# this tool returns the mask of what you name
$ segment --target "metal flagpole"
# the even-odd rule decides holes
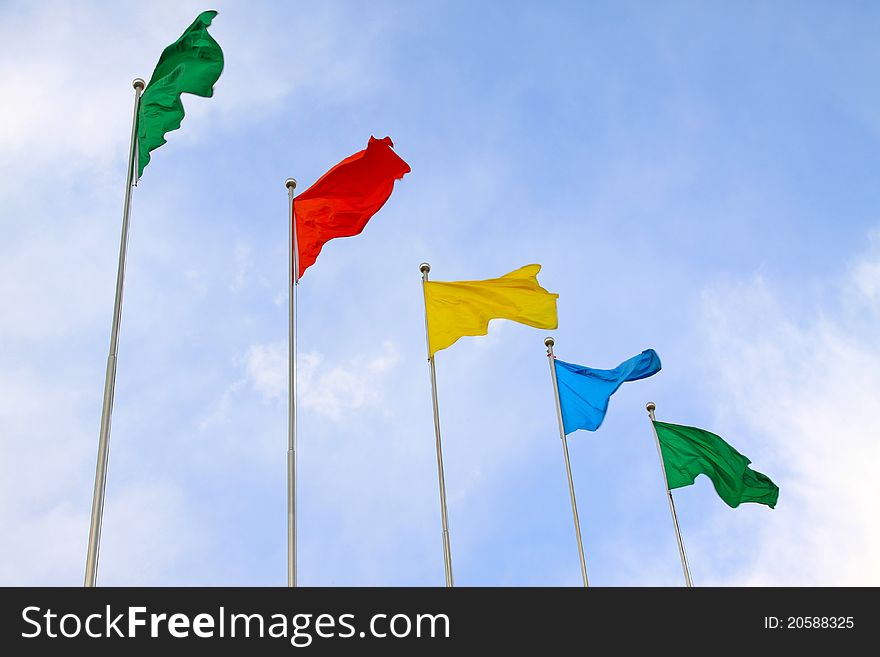
[[[123,218],[109,351],[106,371],[95,480],[88,543],[84,587],[96,587],[96,580],[109,454],[109,443],[112,412],[115,390],[119,333],[121,321],[125,268],[129,232],[131,203],[133,187],[136,182],[135,172],[137,152],[137,121],[140,99],[145,86],[144,80],[136,77],[132,83],[135,95],[123,214]]]
[[[294,210],[294,191],[297,184],[295,179],[289,178],[284,182],[288,190],[289,204],[289,270],[288,274],[289,294],[289,388],[287,469],[288,513],[288,587],[297,587],[296,534],[296,331],[296,289],[298,282],[298,248]]]
[[[444,552],[445,578],[447,587],[454,587],[450,543],[448,525],[445,482],[442,453],[436,375],[434,359],[430,352],[430,344],[428,331],[427,300],[425,296],[425,318],[426,336],[431,383],[436,446],[441,512],[443,546]],[[427,263],[422,263],[419,268],[423,278],[423,293],[425,284],[428,280],[428,274],[431,266]]]
[[[673,496],[668,484],[664,461],[658,435],[654,425],[655,417],[654,412],[657,406],[652,402],[647,402],[646,409],[650,418],[654,435],[659,458],[673,523],[677,540],[686,586],[693,587],[687,559],[674,504]]]
[[[547,337],[544,342],[547,349],[547,354],[550,368],[555,400],[560,437],[562,442],[570,496],[577,541],[581,572],[584,588],[589,586],[588,580],[581,532],[577,507],[566,434],[565,435],[556,371],[554,362],[555,358],[553,348],[555,341],[553,337]]]

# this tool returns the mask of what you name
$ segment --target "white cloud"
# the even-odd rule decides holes
[[[690,304],[693,282],[716,271],[688,248],[665,253],[662,262],[632,239],[632,266],[598,288],[580,259],[564,258],[546,226],[571,243],[590,244],[590,267],[602,269],[621,254],[624,238],[643,216],[667,227],[670,242],[688,230],[691,244],[728,233],[703,233],[705,212],[692,212],[694,157],[726,146],[707,133],[674,130],[648,150],[679,153],[658,179],[657,166],[627,169],[611,187],[601,173],[644,134],[658,134],[655,121],[628,115],[625,139],[599,114],[587,123],[554,113],[552,132],[531,130],[536,114],[521,92],[544,82],[519,66],[486,68],[490,84],[469,64],[481,51],[443,36],[454,14],[380,8],[366,16],[349,2],[297,6],[222,2],[212,29],[228,60],[214,99],[186,97],[187,120],[158,156],[182,172],[158,186],[151,175],[136,193],[101,571],[102,583],[283,583],[287,366],[284,274],[287,262],[283,178],[293,173],[307,183],[372,130],[390,130],[416,171],[360,239],[338,241],[308,279],[315,312],[302,317],[302,344],[323,346],[300,354],[303,576],[308,583],[442,583],[435,457],[416,262],[426,257],[453,278],[497,275],[533,259],[546,263],[547,288],[561,293],[561,341],[596,358],[635,325],[673,345],[665,321],[598,316],[576,302],[607,287],[606,307],[628,306],[645,280],[659,281],[667,297]],[[0,3],[0,323],[0,583],[81,583],[114,278],[134,75],[148,77],[158,54],[204,6],[190,2],[99,5],[52,0],[38,4]],[[716,338],[703,361],[687,335],[687,353],[645,386],[663,386],[680,369],[707,367],[720,383],[719,429],[741,423],[731,440],[784,487],[780,508],[720,509],[700,530],[685,535],[694,565],[717,563],[717,582],[800,581],[847,582],[877,545],[867,469],[876,414],[867,395],[875,389],[879,255],[854,262],[838,315],[795,320],[781,295],[763,282],[713,291],[728,296],[705,307]],[[561,474],[540,333],[499,321],[486,337],[464,340],[445,353],[438,373],[453,544],[462,583],[577,581],[566,490]],[[672,551],[668,513],[652,479],[648,512],[637,506],[584,525],[597,554],[620,554],[608,573],[642,568],[632,583],[680,581],[675,552],[659,556],[641,528],[609,540],[619,526],[656,510]],[[562,179],[549,207],[539,172],[580,171],[587,124],[609,139],[590,151],[599,181]],[[833,475],[813,491],[821,466],[792,452],[794,444],[821,454]],[[522,506],[558,519],[547,534],[531,530]],[[736,545],[757,535],[760,548],[753,562],[742,564]],[[768,212],[760,195],[733,214],[744,220]],[[209,157],[216,194],[193,190]],[[584,435],[575,467],[585,468],[599,439]],[[845,445],[845,456],[835,463],[817,428]],[[562,105],[580,106],[566,71]],[[588,516],[590,477],[577,479]],[[442,45],[413,59],[424,38]],[[734,224],[744,240],[757,239],[749,224]],[[760,234],[766,249],[778,248],[778,234]],[[529,171],[539,174],[536,185],[516,185]],[[798,217],[795,203],[771,209]],[[722,253],[729,263],[743,254],[736,247]],[[836,550],[848,561],[838,566],[827,556]],[[363,292],[385,290],[380,304]],[[848,531],[853,545],[836,545]],[[800,396],[812,396],[808,415]]]
[[[245,381],[239,380],[229,385],[224,391],[219,400],[213,407],[210,413],[203,417],[198,424],[200,430],[205,431],[213,426],[227,422],[229,417],[230,407],[233,403],[237,395],[244,385]]]
[[[38,5],[0,10],[0,132],[0,165],[16,174],[43,172],[66,176],[85,171],[93,178],[116,180],[128,149],[134,93],[129,83],[136,75],[148,80],[162,49],[174,40],[203,8],[197,2],[110,6],[62,2],[43,2]],[[226,64],[213,100],[185,95],[185,129],[169,134],[169,143],[199,140],[216,128],[216,120],[226,124],[254,121],[268,112],[279,112],[295,90],[300,93],[292,102],[342,103],[376,91],[378,64],[387,49],[385,36],[390,26],[384,20],[355,20],[340,6],[299,7],[290,20],[279,20],[279,9],[270,5],[221,3],[211,31],[225,52]],[[36,37],[41,47],[32,47]]]
[[[396,352],[392,344],[387,341],[383,343],[381,352],[367,357],[356,358],[343,365],[325,365],[323,356],[315,352],[307,352],[300,357],[298,374],[303,406],[331,419],[340,419],[347,411],[378,405],[383,399],[382,390],[385,376],[391,371],[398,361]]]
[[[81,585],[84,572],[97,437],[95,396],[79,394],[77,385],[50,385],[26,370],[0,372],[0,454],[0,524],[5,539],[0,543],[0,585]],[[122,585],[179,583],[193,574],[174,573],[178,557],[195,544],[198,532],[187,511],[186,500],[173,484],[141,478],[121,480],[111,463],[103,530],[99,583]]]
[[[738,538],[738,545],[755,557],[733,577],[717,576],[721,583],[788,585],[877,585],[880,581],[880,527],[877,522],[880,482],[875,473],[880,459],[880,311],[877,295],[880,284],[880,254],[877,250],[858,260],[840,286],[834,306],[799,318],[794,311],[801,306],[779,297],[761,277],[741,285],[711,288],[705,292],[703,325],[707,328],[707,363],[719,390],[720,426],[739,426],[752,442],[738,446],[756,462],[756,468],[772,476],[782,491],[775,511],[741,520],[728,515],[715,517],[711,531],[704,531],[699,548],[706,559],[726,550],[717,542],[729,540],[736,528],[749,531]]]
[[[301,409],[307,409],[332,420],[338,420],[352,411],[381,405],[386,378],[399,360],[392,344],[386,341],[378,353],[354,358],[343,364],[327,363],[324,355],[316,351],[298,354],[298,402]],[[269,343],[250,346],[241,362],[244,372],[243,378],[229,385],[209,415],[200,422],[202,430],[227,420],[230,406],[244,387],[248,386],[266,402],[286,402],[288,390],[288,352],[286,343]]]
[[[267,400],[286,398],[288,375],[288,351],[286,343],[274,343],[252,345],[248,350],[244,359],[246,374],[246,380],[251,384],[258,394]]]
[[[859,260],[852,268],[852,277],[856,293],[864,297],[865,303],[873,305],[874,311],[880,313],[880,229],[872,233],[870,237],[871,249],[871,256]]]
[[[142,31],[133,31],[126,40],[109,38],[111,24],[120,17],[108,15],[99,8],[67,3],[42,3],[14,20],[3,19],[0,37],[4,52],[0,59],[0,94],[4,99],[0,112],[0,151],[4,164],[8,157],[17,169],[43,166],[51,163],[55,174],[85,165],[105,167],[122,155],[129,136],[133,90],[117,92],[121,85],[129,84],[134,75],[124,73],[131,66],[133,49],[138,50],[146,43]],[[35,33],[49,47],[32,48]],[[28,52],[26,59],[14,54]]]
[[[0,515],[5,540],[0,545],[0,584],[78,584],[82,582],[101,398],[121,217],[125,158],[130,131],[133,93],[130,83],[135,75],[148,78],[160,53],[205,6],[196,3],[88,4],[51,1],[42,4],[0,4],[0,222]],[[181,214],[181,188],[153,189],[148,204],[136,199],[121,343],[121,365],[108,489],[99,582],[121,584],[185,583],[198,576],[186,571],[193,544],[205,481],[194,482],[192,471],[213,467],[209,458],[176,444],[191,469],[183,478],[160,462],[162,469],[131,467],[145,457],[135,446],[159,444],[170,433],[163,421],[173,414],[185,442],[188,427],[223,424],[241,410],[242,390],[250,386],[261,396],[284,398],[272,373],[278,355],[271,350],[249,354],[246,378],[230,387],[201,424],[186,410],[179,416],[173,402],[200,387],[199,370],[179,379],[138,378],[139,357],[169,373],[194,361],[172,354],[175,336],[185,335],[187,355],[197,343],[223,353],[223,338],[260,311],[253,288],[266,288],[262,263],[254,256],[253,225],[231,231],[221,221],[198,242],[199,250],[181,254],[188,226],[181,220],[162,224],[171,229],[157,236],[157,223]],[[259,124],[267,115],[310,103],[343,103],[375,91],[386,26],[382,16],[365,22],[342,6],[301,8],[287,21],[275,5],[223,3],[212,30],[226,53],[227,66],[212,100],[185,96],[187,115],[183,129],[170,135],[168,148],[205,139],[220,129],[233,130]],[[375,403],[382,395],[365,390],[364,376],[380,375],[369,357],[360,365],[332,367],[333,376],[315,373],[312,399],[330,414]],[[225,293],[218,305],[235,309],[217,325],[196,312],[215,307],[202,302],[215,293]],[[228,290],[253,303],[253,309],[229,304]],[[126,394],[124,378],[130,374],[136,395]],[[160,342],[167,362],[151,355]],[[204,262],[233,266],[208,271]],[[217,437],[209,431],[196,438],[207,441]],[[238,446],[244,441],[216,432]],[[337,387],[346,383],[354,386],[351,394]]]

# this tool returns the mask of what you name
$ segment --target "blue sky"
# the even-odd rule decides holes
[[[880,11],[871,3],[481,3],[453,2],[199,3],[3,2],[0,6],[0,430],[0,584],[77,585],[82,581],[118,245],[134,76],[148,77],[159,55],[204,8],[220,10],[212,29],[227,63],[211,100],[184,96],[187,118],[152,159],[135,193],[99,580],[106,585],[281,585],[285,584],[287,176],[306,186],[373,136],[389,135],[412,170],[360,237],[330,242],[300,285],[300,582],[307,585],[442,585],[443,563],[419,262],[430,261],[434,280],[493,278],[530,262],[542,263],[541,284],[560,294],[556,354],[570,362],[609,368],[651,346],[663,360],[662,373],[619,389],[602,429],[569,436],[589,576],[594,585],[682,585],[681,571],[644,402],[656,401],[658,419],[705,427],[725,437],[781,487],[779,506],[726,508],[705,478],[674,494],[696,585],[878,585],[877,465],[880,460],[880,93]],[[580,575],[543,339],[548,332],[496,321],[487,337],[462,340],[437,358],[453,561],[459,585],[579,585]]]

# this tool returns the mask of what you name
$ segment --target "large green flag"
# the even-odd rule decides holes
[[[718,436],[708,431],[693,427],[654,421],[661,448],[669,488],[673,489],[691,485],[699,474],[705,474],[711,480],[718,495],[730,506],[734,508],[744,502],[756,502],[774,508],[778,499],[779,489],[767,476],[748,467],[751,461]]]
[[[185,113],[181,99],[182,92],[210,98],[213,94],[213,87],[222,72],[224,62],[221,47],[206,30],[218,12],[206,11],[199,15],[178,40],[164,50],[141,99],[138,120],[138,178],[142,175],[144,169],[150,160],[150,152],[166,143],[165,134],[179,128]]]

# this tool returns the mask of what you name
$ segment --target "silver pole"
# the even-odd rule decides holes
[[[575,494],[568,447],[564,428],[558,384],[554,360],[555,359],[553,348],[555,341],[553,337],[547,337],[544,342],[547,349],[547,354],[550,367],[552,383],[554,392],[560,437],[562,442],[567,476],[578,549],[582,577],[584,588],[589,586],[585,561],[584,551]]]
[[[141,94],[145,87],[145,81],[136,77],[132,83],[135,95],[123,214],[123,218],[109,351],[105,380],[96,470],[87,552],[87,560],[84,581],[84,587],[95,587],[96,583],[109,453],[109,443],[112,413],[115,390],[119,334],[121,321],[126,257],[129,232],[132,191],[136,181],[135,174],[137,147],[137,120]]]
[[[646,407],[653,430],[668,500],[678,545],[686,586],[691,587],[693,586],[689,570],[689,567],[676,512],[672,493],[669,487],[661,448],[658,434],[654,425],[656,405],[652,402],[647,402]]]
[[[298,248],[294,210],[294,191],[297,184],[295,179],[289,178],[284,182],[288,190],[289,204],[289,273],[288,278],[289,292],[289,377],[287,474],[288,510],[288,587],[297,587],[296,534],[296,361],[296,290],[298,282]]]
[[[436,449],[441,510],[442,532],[446,587],[454,587],[451,557],[451,551],[448,524],[445,482],[442,454],[436,375],[434,359],[431,355],[428,330],[427,301],[425,296],[425,319],[426,335],[432,394]],[[425,284],[428,280],[428,274],[431,266],[427,263],[422,263],[419,268],[422,275],[424,292]]]

